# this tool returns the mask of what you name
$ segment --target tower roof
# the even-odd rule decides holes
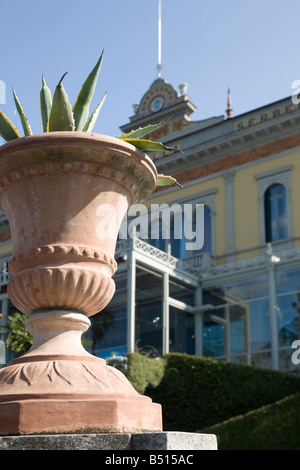
[[[149,88],[143,96],[138,104],[133,105],[134,113],[130,118],[130,123],[121,126],[122,131],[125,132],[150,124],[160,122],[166,119],[171,120],[176,120],[181,119],[187,124],[189,123],[191,114],[196,110],[196,106],[192,103],[187,95],[187,84],[181,84],[178,91],[164,79],[160,77],[153,81]]]

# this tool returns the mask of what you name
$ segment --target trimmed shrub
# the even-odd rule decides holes
[[[300,450],[299,418],[300,412],[300,394],[283,399],[274,404],[248,413],[242,416],[238,416],[227,421],[213,426],[205,431],[216,435],[217,437],[219,450]]]
[[[233,417],[274,402],[294,393],[300,392],[300,378],[292,374],[258,368],[253,366],[242,365],[178,353],[171,353],[164,358],[164,374],[158,385],[154,389],[155,381],[145,389],[145,394],[151,397],[153,401],[162,404],[164,430],[169,431],[173,430],[191,432],[211,426]],[[138,368],[136,362],[132,362],[132,369],[128,378],[140,377],[138,382],[141,386],[140,391],[148,382],[142,365]],[[154,359],[149,360],[157,363]]]

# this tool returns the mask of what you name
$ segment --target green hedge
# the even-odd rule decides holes
[[[128,367],[127,376],[138,391],[151,397],[153,401],[162,405],[164,430],[194,432],[224,421],[230,418],[250,411],[277,401],[289,395],[300,392],[300,378],[295,375],[243,365],[183,354],[173,353],[160,360],[151,359],[136,353],[128,355]]]
[[[217,435],[218,450],[300,450],[300,444],[299,422],[300,410],[300,394],[290,397],[288,397],[269,406],[250,412],[245,415],[233,418],[223,423],[213,426],[205,431]]]

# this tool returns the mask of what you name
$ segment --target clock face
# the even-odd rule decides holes
[[[150,112],[156,112],[160,110],[163,107],[165,100],[163,96],[159,95],[160,96],[155,96],[151,101],[149,105],[149,108]]]

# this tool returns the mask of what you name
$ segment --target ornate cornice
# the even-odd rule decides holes
[[[211,164],[227,157],[231,157],[245,152],[254,151],[259,148],[285,140],[298,135],[298,128],[300,121],[300,111],[299,109],[268,121],[248,127],[242,130],[236,130],[233,123],[235,119],[225,120],[212,126],[203,129],[195,127],[190,127],[190,131],[180,138],[175,135],[164,142],[171,146],[175,143],[179,146],[183,153],[177,152],[170,154],[163,155],[155,154],[152,155],[159,172],[170,171],[170,165],[172,165],[172,172],[182,172],[200,166]]]

